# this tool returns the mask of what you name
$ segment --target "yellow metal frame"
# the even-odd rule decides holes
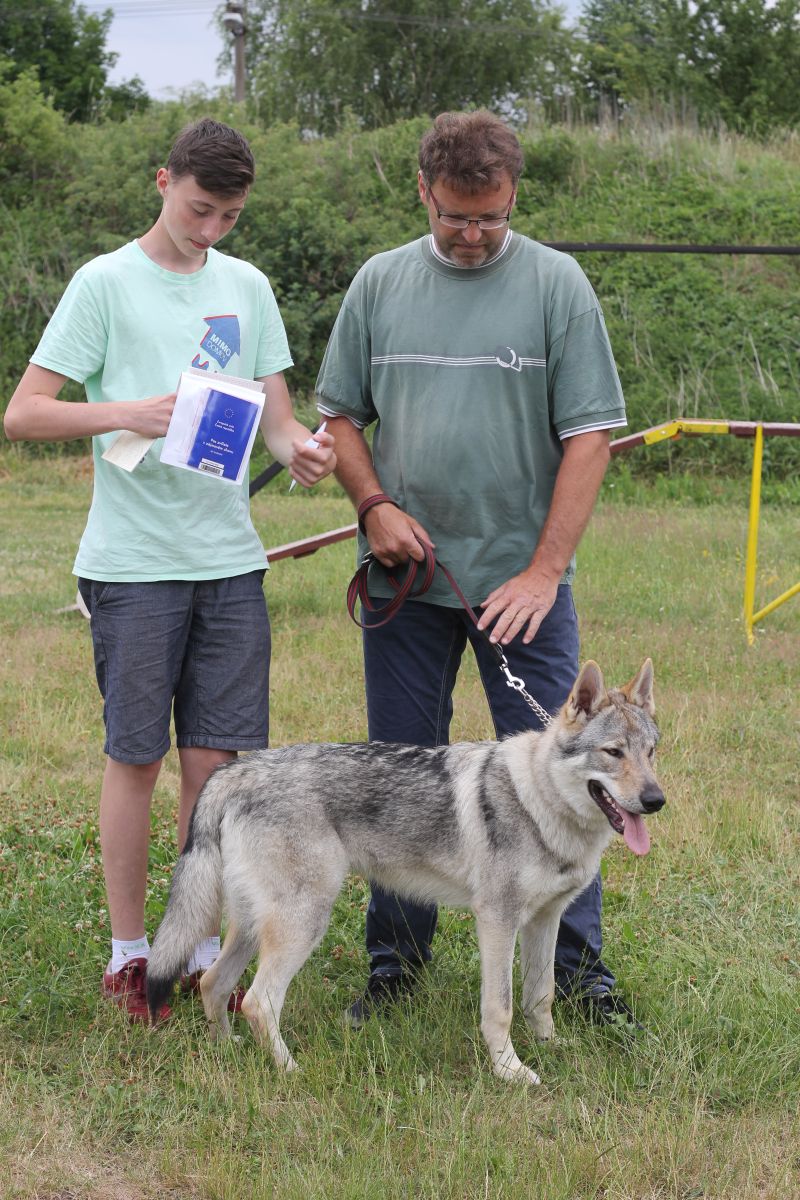
[[[800,592],[800,582],[794,585],[760,610],[754,612],[758,533],[760,513],[763,448],[763,427],[757,424],[755,435],[751,487],[745,575],[744,615],[747,638],[750,645],[754,643],[754,626],[783,603]]]
[[[688,418],[673,420],[639,433],[614,440],[609,445],[612,454],[629,450],[637,446],[657,444],[681,435],[728,434],[754,438],[754,449],[745,572],[744,619],[748,643],[754,643],[753,627],[782,604],[800,592],[800,581],[756,613],[754,610],[757,560],[758,529],[760,514],[764,427],[761,423]],[[323,546],[355,535],[358,525],[353,524],[328,533],[269,549],[266,554],[271,561],[286,557],[299,557],[311,554]],[[766,435],[786,434],[792,436],[800,436],[800,425],[767,424]]]
[[[755,427],[745,571],[744,606],[744,620],[748,644],[754,644],[754,626],[781,605],[800,592],[800,581],[758,611],[754,611],[757,564],[758,531],[760,518],[764,430],[758,422]],[[694,435],[703,434],[726,434],[731,432],[729,422],[721,421],[717,422],[691,419],[683,420],[678,419],[646,431],[643,435],[644,444],[656,444],[669,439],[678,437],[682,433]]]
[[[693,434],[728,434],[730,430],[729,423],[722,421],[707,421],[692,419],[683,420],[679,419],[648,430],[642,436],[645,444],[652,444],[672,438],[678,437],[681,433]]]

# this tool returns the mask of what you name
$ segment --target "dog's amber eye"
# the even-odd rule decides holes
[[[604,752],[610,756],[615,758],[622,757],[622,752],[619,748],[613,747],[604,747]]]

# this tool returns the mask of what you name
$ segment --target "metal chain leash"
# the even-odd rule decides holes
[[[554,722],[552,716],[528,693],[523,679],[512,674],[504,653],[500,650],[499,666],[506,679],[507,685],[518,692],[523,699],[539,718],[545,728]]]

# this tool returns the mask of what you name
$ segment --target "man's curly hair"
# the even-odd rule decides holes
[[[472,194],[499,186],[502,176],[507,173],[515,187],[523,169],[523,152],[516,136],[503,121],[487,110],[478,110],[471,112],[445,112],[436,117],[432,128],[422,137],[419,152],[420,169],[428,188],[440,180],[457,191]]]

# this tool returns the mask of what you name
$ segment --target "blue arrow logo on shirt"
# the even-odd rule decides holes
[[[202,349],[217,361],[220,367],[224,369],[231,357],[240,353],[240,329],[238,316],[233,314],[204,317],[209,327],[200,344]]]

